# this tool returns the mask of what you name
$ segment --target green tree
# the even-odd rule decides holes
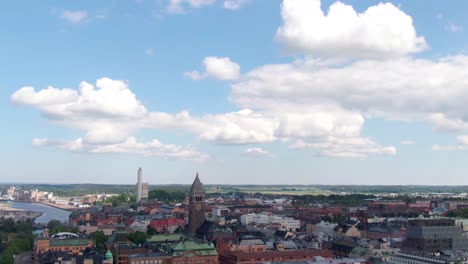
[[[157,230],[152,227],[150,226],[152,225],[148,225],[147,229],[147,233],[150,237],[151,236],[158,234]]]
[[[107,238],[103,231],[95,231],[89,236],[95,240],[96,244],[96,246],[100,252],[104,252],[105,248],[106,250],[106,246],[105,244],[107,240]]]
[[[138,232],[131,233],[128,235],[128,239],[135,244],[140,245],[144,243],[148,237],[148,236],[145,232],[137,231]]]

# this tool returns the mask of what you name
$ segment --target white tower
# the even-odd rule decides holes
[[[138,170],[138,174],[136,188],[136,201],[137,203],[141,201],[143,188],[142,187],[142,170],[140,167]]]

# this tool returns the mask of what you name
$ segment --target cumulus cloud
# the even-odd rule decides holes
[[[307,107],[314,106],[319,109],[331,105],[357,115],[409,121],[413,120],[431,122],[437,130],[459,131],[468,130],[468,108],[463,98],[467,98],[468,92],[466,88],[468,81],[465,73],[468,68],[468,56],[452,56],[435,60],[404,58],[388,60],[362,60],[344,65],[323,65],[311,59],[307,59],[289,64],[265,65],[249,72],[240,81],[233,84],[232,89],[231,100],[241,107],[263,109],[280,109],[288,105],[299,110],[301,106]]]
[[[259,147],[254,147],[256,148],[249,148],[244,151],[244,155],[248,156],[263,157],[272,157],[272,154],[269,152]]]
[[[87,11],[83,10],[64,10],[59,17],[71,23],[75,24],[79,24],[83,22],[88,18],[88,14]]]
[[[73,151],[108,152],[112,150],[128,151],[129,146],[142,149],[139,153],[149,153],[148,149],[143,148],[141,144],[131,140],[135,132],[142,129],[154,129],[181,130],[194,135],[200,140],[222,144],[253,144],[302,139],[318,139],[330,136],[338,138],[352,138],[359,137],[365,118],[359,113],[347,110],[339,106],[330,104],[322,105],[293,105],[289,103],[279,103],[269,107],[259,104],[256,111],[246,108],[238,111],[216,114],[204,114],[200,116],[193,116],[187,111],[172,113],[149,111],[136,97],[129,87],[127,82],[105,78],[97,79],[95,86],[86,82],[82,82],[77,89],[48,87],[37,91],[32,87],[24,87],[16,91],[11,97],[11,101],[17,104],[33,106],[39,110],[43,116],[52,122],[68,127],[84,131],[83,137],[73,142],[65,142],[46,139],[33,139],[33,145],[38,146],[53,145]],[[89,146],[95,146],[91,151]]]
[[[237,10],[241,8],[246,5],[249,1],[250,0],[225,0],[223,4],[223,7],[226,9],[233,10]]]
[[[399,144],[404,145],[413,145],[417,142],[410,140],[404,140],[399,142],[401,143]]]
[[[188,72],[184,73],[185,76],[190,78],[194,80],[199,80],[208,77],[212,77],[221,80],[237,80],[240,76],[240,66],[236,63],[231,61],[230,58],[224,57],[217,57],[212,56],[206,57],[203,61],[203,63],[205,70],[203,73],[196,71]]]
[[[83,81],[77,90],[66,88],[62,89],[50,87],[37,91],[32,87],[23,87],[10,96],[13,103],[36,107],[43,116],[52,122],[83,131],[84,136],[73,144],[40,139],[33,140],[33,144],[38,146],[52,144],[74,151],[88,148],[92,145],[104,146],[99,149],[124,149],[122,144],[136,132],[142,129],[154,129],[182,130],[194,135],[200,140],[224,144],[254,144],[303,139],[324,140],[329,141],[327,137],[340,138],[359,138],[365,119],[361,113],[349,110],[329,100],[318,103],[310,101],[301,102],[294,97],[282,96],[283,100],[268,97],[259,91],[258,94],[264,101],[257,103],[255,96],[251,96],[254,110],[245,107],[238,111],[218,114],[206,114],[199,116],[193,116],[187,111],[172,113],[149,111],[136,97],[129,87],[127,82],[102,78],[97,80],[95,85]],[[249,85],[249,79],[243,82],[239,82],[233,87],[234,91],[241,86]],[[242,93],[234,93],[235,98],[242,99]],[[323,151],[324,155],[330,153],[336,157],[336,152]],[[269,95],[274,95],[273,91],[276,87],[272,85]],[[370,153],[377,152],[368,147]],[[285,76],[290,73],[284,72]],[[360,153],[366,151],[361,149]]]
[[[281,7],[281,12],[283,23],[277,30],[277,39],[283,43],[289,51],[309,54],[319,57],[376,58],[402,56],[424,50],[427,46],[424,38],[417,35],[411,17],[391,3],[382,3],[369,7],[364,13],[357,13],[352,6],[339,2],[335,2],[330,6],[327,15],[322,12],[320,0],[284,0]]]

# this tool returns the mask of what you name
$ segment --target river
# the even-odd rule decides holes
[[[12,209],[13,208],[38,212],[43,212],[42,216],[35,219],[35,223],[42,223],[46,224],[51,220],[59,220],[62,222],[69,221],[69,216],[71,212],[53,207],[46,205],[38,203],[11,202],[9,202]]]

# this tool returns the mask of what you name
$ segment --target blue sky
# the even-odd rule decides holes
[[[151,184],[190,183],[197,171],[206,184],[408,184],[455,185],[468,183],[468,113],[464,99],[468,94],[467,20],[464,11],[468,6],[464,1],[442,4],[438,1],[341,1],[296,0],[274,1],[246,0],[87,1],[85,2],[41,1],[2,3],[0,55],[0,115],[2,122],[0,182],[83,183],[134,183],[138,167],[143,167],[144,176]]]

